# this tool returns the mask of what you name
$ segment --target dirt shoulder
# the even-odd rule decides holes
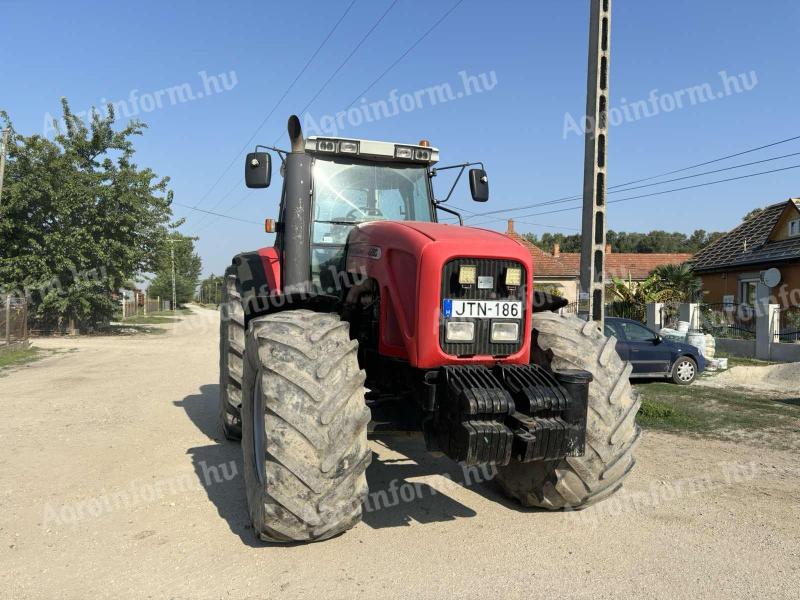
[[[638,462],[621,495],[580,513],[552,513],[524,510],[503,499],[491,483],[491,472],[466,472],[448,460],[429,456],[419,436],[372,439],[374,460],[367,473],[372,495],[363,523],[340,537],[315,545],[271,546],[256,541],[248,524],[241,473],[241,447],[222,440],[216,425],[218,312],[197,308],[194,315],[164,326],[165,334],[48,340],[46,345],[62,352],[16,369],[0,380],[0,393],[9,416],[0,432],[4,452],[0,459],[0,585],[8,598],[152,598],[377,597],[391,598],[558,597],[794,597],[800,580],[800,522],[797,517],[800,476],[796,453],[762,446],[648,430],[638,450]]]

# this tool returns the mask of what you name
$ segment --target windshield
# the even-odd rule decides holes
[[[312,277],[319,286],[320,272],[331,266],[337,268],[343,256],[343,247],[351,230],[356,224],[379,220],[412,221],[433,221],[433,216],[428,184],[428,174],[425,166],[395,164],[391,166],[338,159],[317,159],[313,166],[313,185],[314,195],[313,210],[314,220],[312,232]]]

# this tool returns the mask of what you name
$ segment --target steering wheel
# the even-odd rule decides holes
[[[356,221],[359,214],[368,217],[383,217],[383,213],[377,208],[367,209],[362,210],[360,209],[354,208],[346,214],[345,219]]]

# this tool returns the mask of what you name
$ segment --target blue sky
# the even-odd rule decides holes
[[[0,47],[3,57],[0,103],[22,133],[43,132],[46,115],[59,113],[59,98],[66,95],[76,113],[106,100],[122,102],[150,127],[137,142],[137,162],[171,178],[176,201],[258,222],[277,213],[280,178],[269,190],[248,191],[241,182],[243,162],[238,153],[351,2],[138,2],[134,3],[30,2],[0,0]],[[453,202],[474,211],[511,208],[579,193],[582,184],[583,138],[565,127],[584,112],[588,1],[485,2],[463,0],[453,12],[364,96],[369,103],[422,91],[421,107],[369,123],[344,122],[343,136],[413,142],[426,137],[441,150],[442,164],[482,159],[491,178],[491,199],[487,205],[472,205],[466,184],[459,187]],[[609,144],[609,185],[653,175],[800,134],[800,65],[796,43],[800,17],[800,3],[790,0],[755,3],[743,0],[677,0],[667,3],[615,0],[612,38],[611,106],[647,101],[656,89],[657,115],[630,119],[611,129]],[[627,231],[729,229],[750,209],[800,195],[800,169],[608,206],[609,228]],[[400,0],[310,106],[303,120],[308,124],[341,111],[458,0]],[[253,141],[271,145],[285,130],[286,117],[304,107],[390,5],[392,0],[358,0],[329,40]],[[176,205],[175,214],[187,218],[183,233],[197,235],[205,273],[220,273],[235,253],[273,243],[259,225],[209,217]],[[574,232],[579,226],[579,210],[526,217],[516,230]],[[448,83],[456,96],[463,88],[461,72],[486,78],[490,86],[447,102],[429,102],[424,89]],[[633,193],[637,194],[799,164],[800,156]],[[719,168],[800,151],[799,140],[701,169]],[[706,83],[721,98],[692,104],[683,93],[683,108],[668,110],[681,90]],[[721,72],[746,76],[749,89],[726,94]],[[201,98],[187,99],[173,89],[185,83]],[[521,211],[522,215],[579,205],[575,203]],[[226,76],[205,88],[200,73]],[[504,230],[504,220],[487,225]],[[153,104],[159,91],[161,107]]]

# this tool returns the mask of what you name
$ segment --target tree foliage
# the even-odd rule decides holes
[[[193,300],[201,271],[202,267],[201,259],[194,251],[194,238],[182,236],[176,233],[172,233],[163,242],[158,250],[156,264],[154,271],[155,276],[148,289],[148,296],[153,297],[159,297],[172,301],[172,251],[174,247],[175,281],[177,304],[183,304]]]
[[[224,284],[224,277],[211,274],[210,276],[200,282],[198,296],[201,301],[208,304],[220,304],[222,295],[222,287]]]
[[[25,136],[14,131],[7,114],[0,112],[0,118],[11,130],[0,216],[0,286],[9,292],[28,295],[35,327],[64,330],[71,319],[84,331],[110,319],[115,307],[114,296],[119,288],[139,272],[152,270],[157,252],[169,230],[171,214],[171,192],[167,191],[168,178],[159,178],[150,168],[140,168],[134,161],[133,137],[142,134],[145,124],[134,122],[115,132],[113,106],[109,105],[106,118],[94,112],[89,126],[71,112],[66,99],[62,99],[64,131],[60,131],[52,141],[39,135]]]
[[[688,235],[680,232],[670,232],[655,230],[648,233],[624,232],[616,232],[610,229],[607,233],[607,243],[611,245],[612,251],[619,253],[689,253],[694,254],[724,234],[724,232],[710,232],[700,229]],[[581,252],[581,234],[566,235],[559,233],[546,233],[540,236],[528,232],[524,237],[545,251],[552,252],[554,244],[559,243],[561,252]]]

